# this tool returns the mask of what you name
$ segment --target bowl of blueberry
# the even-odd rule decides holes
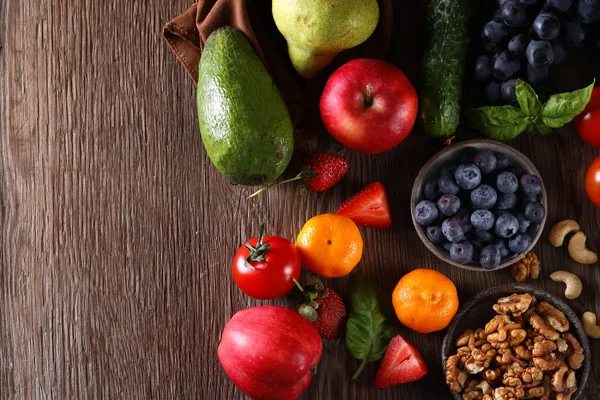
[[[422,168],[414,183],[411,198],[412,217],[417,233],[425,245],[439,258],[452,265],[472,270],[492,271],[504,268],[523,258],[534,246],[541,235],[546,219],[547,199],[543,183],[537,169],[525,155],[502,143],[490,140],[470,140],[446,147],[430,159]]]

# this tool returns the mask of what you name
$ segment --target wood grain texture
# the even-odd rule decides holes
[[[230,275],[230,260],[238,246],[267,220],[269,231],[292,239],[311,215],[335,210],[342,200],[373,180],[381,180],[389,192],[394,222],[393,227],[381,231],[363,229],[366,250],[359,268],[389,293],[401,275],[417,267],[435,268],[456,282],[462,301],[483,288],[512,281],[508,272],[476,273],[456,269],[437,260],[419,241],[410,221],[409,199],[412,183],[423,163],[442,146],[416,129],[402,145],[387,154],[367,156],[344,150],[353,168],[336,190],[300,197],[294,184],[276,189],[251,202],[244,199],[253,189],[231,186],[208,161],[198,133],[192,84],[159,35],[164,24],[190,4],[184,1],[0,0],[0,244],[0,399],[239,399],[244,397],[228,380],[215,357],[222,327],[237,310],[266,302],[250,300],[237,289]],[[524,136],[510,143],[530,157],[542,173],[549,197],[549,226],[566,216],[578,220],[588,236],[590,247],[600,250],[600,209],[593,207],[584,194],[582,175],[598,151],[581,144],[571,125],[548,138]],[[378,364],[371,364],[356,382],[349,379],[358,365],[339,341],[325,342],[322,361],[303,399],[450,399],[441,372],[439,354],[443,333],[420,335],[397,324],[395,329],[421,350],[431,370],[421,382],[378,391],[371,385]],[[388,55],[415,83],[418,79],[426,5],[419,2],[397,2],[394,38]],[[600,268],[572,263],[564,249],[552,249],[544,237],[536,248],[543,265],[543,278],[535,283],[557,295],[563,288],[547,278],[552,270],[569,269],[583,278],[585,294],[570,303],[579,314],[588,309],[600,313]],[[580,51],[568,63],[552,70],[551,91],[571,90],[586,85],[600,69],[600,54]],[[600,342],[592,341],[593,368],[585,398],[593,399],[600,389]],[[345,294],[348,279],[331,279],[327,284]],[[321,138],[299,151],[296,157],[323,146],[327,139]],[[294,306],[294,301],[283,299],[273,303]],[[458,138],[473,137],[462,128]]]

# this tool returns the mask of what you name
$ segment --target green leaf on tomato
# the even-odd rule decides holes
[[[393,335],[392,324],[395,315],[390,297],[383,292],[377,285],[362,274],[353,274],[350,279],[350,308],[345,340],[346,346],[355,358],[363,361],[353,377],[354,380],[360,375],[367,362],[377,361],[382,358]]]
[[[584,88],[571,92],[552,95],[544,105],[542,112],[542,119],[544,124],[551,128],[559,128],[567,124],[576,116],[583,111],[590,100],[595,80],[592,84]]]

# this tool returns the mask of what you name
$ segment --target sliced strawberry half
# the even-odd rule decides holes
[[[406,383],[418,380],[425,376],[428,370],[426,365],[421,355],[417,349],[409,343],[399,334],[392,338],[383,358],[382,363],[375,377],[374,384],[375,388],[385,388],[392,385]]]
[[[391,218],[386,190],[380,182],[374,182],[361,190],[361,191],[351,197],[342,204],[337,211],[337,214],[346,216],[353,220],[358,225],[373,228],[385,228],[391,226]]]

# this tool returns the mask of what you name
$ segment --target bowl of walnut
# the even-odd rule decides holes
[[[442,362],[447,383],[454,399],[479,400],[539,399],[573,400],[579,398],[587,382],[590,368],[590,354],[589,343],[580,321],[572,309],[561,300],[547,292],[532,286],[520,284],[512,284],[490,288],[480,292],[463,305],[450,324],[442,346]]]

